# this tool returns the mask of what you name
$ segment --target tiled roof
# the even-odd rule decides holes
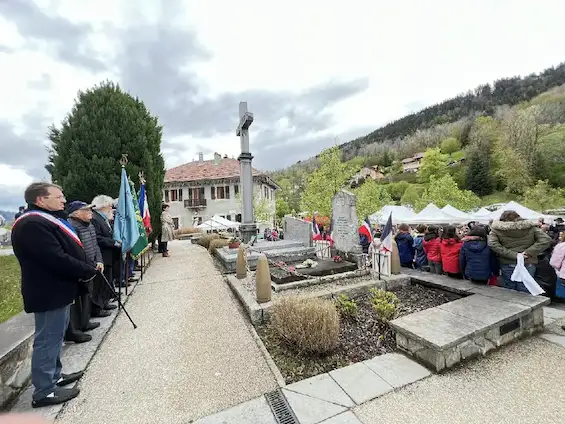
[[[170,169],[166,171],[165,182],[179,182],[203,180],[209,180],[233,178],[240,178],[240,164],[237,159],[227,158],[221,158],[216,166],[215,160],[197,161],[190,162]],[[263,173],[255,169],[252,170],[254,176],[264,175]]]

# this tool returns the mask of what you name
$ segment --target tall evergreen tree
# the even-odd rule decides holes
[[[475,146],[469,150],[466,160],[467,166],[466,184],[467,188],[479,196],[484,196],[492,193],[494,189],[494,180],[491,165],[491,156],[488,151],[482,151],[479,147]]]
[[[136,182],[140,171],[144,172],[149,206],[152,217],[152,225],[154,229],[160,228],[160,220],[163,184],[165,171],[163,158],[160,151],[162,131],[157,119],[146,108],[143,102],[122,91],[118,85],[107,81],[83,92],[79,91],[77,99],[70,113],[66,116],[58,127],[51,125],[48,135],[51,142],[49,161],[46,168],[52,176],[52,180],[64,188],[66,197],[70,200],[80,199],[88,202],[100,194],[106,194],[114,197],[118,196],[120,184],[120,159],[122,154],[128,154],[127,174]]]

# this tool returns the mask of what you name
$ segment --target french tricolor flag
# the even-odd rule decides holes
[[[393,245],[392,222],[392,213],[391,213],[384,228],[380,239],[382,243],[381,248],[387,252],[392,252]]]
[[[370,243],[371,241],[372,243],[372,232],[370,222],[368,217],[366,217],[363,223],[359,228],[359,233],[365,235]]]
[[[313,215],[312,220],[312,236],[313,240],[321,240],[321,235],[316,220],[316,215]]]
[[[139,198],[139,207],[144,227],[148,236],[152,231],[151,222],[151,218],[149,210],[146,192],[145,188],[145,184],[141,184]]]

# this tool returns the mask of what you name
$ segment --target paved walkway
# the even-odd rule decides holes
[[[238,404],[256,397],[277,387],[274,377],[255,342],[229,289],[214,266],[208,253],[201,248],[186,242],[172,242],[170,246],[170,258],[156,257],[145,276],[143,284],[137,287],[126,307],[139,328],[134,330],[125,315],[121,314],[93,359],[80,383],[81,395],[66,405],[56,422],[61,424],[184,423]]]

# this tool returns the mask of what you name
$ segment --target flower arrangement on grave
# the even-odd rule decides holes
[[[238,237],[232,236],[229,240],[228,248],[232,249],[239,248],[241,241]]]
[[[300,264],[295,267],[297,268],[313,268],[317,266],[317,262],[311,259],[306,259],[305,261]]]
[[[340,257],[342,256],[337,255],[333,257],[333,261],[337,263],[340,263],[344,260]]]

